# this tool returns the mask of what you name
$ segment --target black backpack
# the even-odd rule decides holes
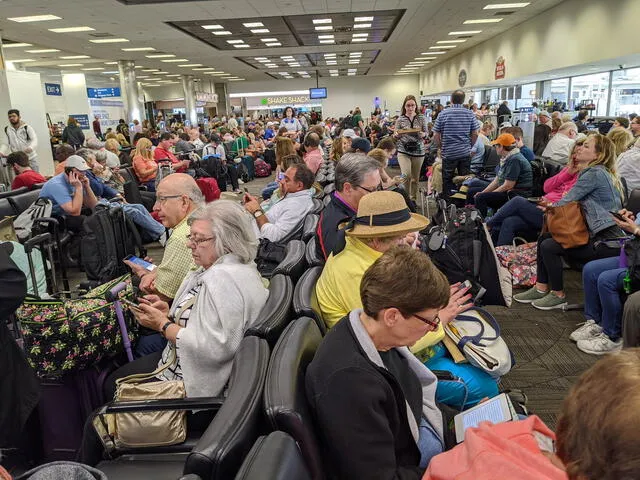
[[[202,167],[209,176],[215,178],[221,191],[226,191],[226,181],[228,174],[228,165],[217,156],[211,155],[205,155],[201,161]]]
[[[125,216],[122,206],[113,207],[97,205],[93,214],[84,219],[81,243],[81,262],[89,280],[104,283],[127,273],[128,269],[122,260],[129,255],[137,255],[143,258],[146,254],[137,228],[131,219]]]
[[[533,183],[532,190],[532,197],[540,197],[544,195],[544,183],[548,176],[547,170],[544,162],[539,159],[535,159],[530,162],[532,170]]]
[[[351,129],[354,127],[353,122],[353,116],[351,115],[347,115],[343,120],[341,126],[341,130],[347,129]]]

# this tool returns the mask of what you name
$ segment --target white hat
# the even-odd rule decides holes
[[[358,136],[353,129],[344,129],[342,133],[341,137],[355,138]]]
[[[269,126],[273,126],[274,124],[274,122],[267,122],[266,126],[269,127]]]
[[[90,170],[90,168],[86,162],[81,156],[77,155],[72,155],[66,159],[65,164],[65,168],[75,168],[78,170],[83,171]]]
[[[106,163],[107,167],[111,168],[115,168],[120,167],[120,161],[119,157],[112,152],[108,151],[106,151]]]
[[[541,110],[537,117],[544,116],[551,118],[551,116],[548,111],[544,110]]]
[[[501,129],[509,127],[513,127],[512,123],[508,122],[503,122],[500,126],[499,128]]]

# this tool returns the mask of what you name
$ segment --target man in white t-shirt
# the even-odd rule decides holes
[[[542,156],[560,164],[565,165],[567,164],[569,154],[576,140],[578,134],[576,124],[572,122],[569,122],[562,124],[558,131],[550,140],[542,154]]]
[[[30,166],[34,171],[38,172],[39,168],[37,160],[37,137],[35,131],[31,126],[24,123],[21,119],[19,110],[15,109],[8,110],[9,125],[5,127],[4,131],[10,148],[12,152],[22,151],[28,155]],[[0,157],[6,156],[0,152]]]

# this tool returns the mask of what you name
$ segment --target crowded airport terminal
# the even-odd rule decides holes
[[[351,0],[0,0],[0,480],[640,480],[640,234],[640,50],[634,40],[640,0]]]

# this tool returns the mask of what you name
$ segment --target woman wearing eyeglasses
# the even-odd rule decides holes
[[[452,446],[451,436],[435,399],[437,383],[436,376],[418,360],[408,348],[430,332],[437,331],[450,301],[450,287],[446,278],[423,253],[406,247],[394,247],[379,257],[365,272],[360,285],[362,307],[352,311],[335,325],[322,342],[306,372],[307,398],[317,421],[320,443],[326,455],[324,463],[331,469],[330,477],[338,479],[392,478],[413,479],[421,478],[431,458]]]

